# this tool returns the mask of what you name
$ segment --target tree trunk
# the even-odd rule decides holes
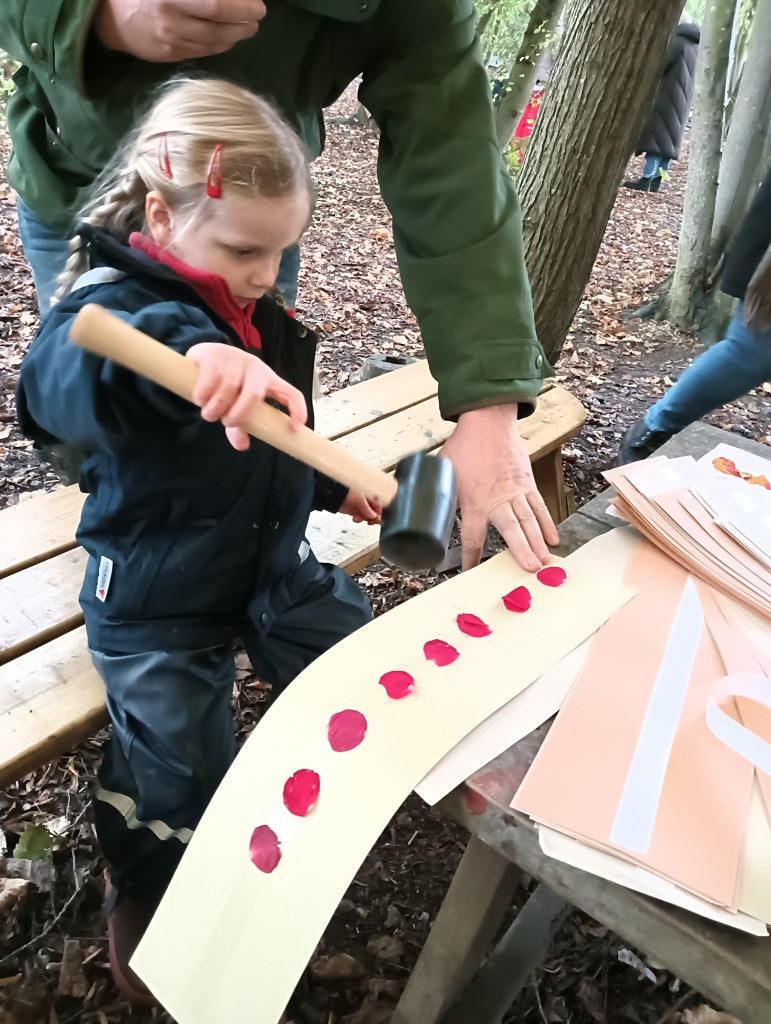
[[[581,0],[573,4],[552,75],[517,182],[522,204],[526,258],[533,291],[537,329],[548,358],[553,361],[559,353],[582,296],[603,237],[622,175],[660,79],[668,40],[677,23],[682,0],[648,0],[643,18],[638,0]]]
[[[505,92],[497,106],[495,120],[498,144],[503,151],[509,143],[514,130],[531,96],[541,56],[556,27],[565,0],[536,0],[516,58],[509,74]]]
[[[708,0],[696,69],[688,175],[676,267],[668,299],[669,317],[686,331],[692,326],[697,306],[704,293],[720,162],[725,90],[734,12],[737,0]]]
[[[731,230],[738,224],[748,204],[749,196],[758,174],[771,113],[771,0],[758,0],[747,48],[746,59],[721,162],[710,245],[709,266],[714,268],[726,246]]]

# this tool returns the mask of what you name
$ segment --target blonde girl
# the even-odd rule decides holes
[[[318,563],[304,538],[310,510],[323,507],[373,521],[380,510],[243,432],[244,415],[254,402],[270,398],[286,407],[293,423],[312,422],[311,393],[316,337],[289,315],[272,294],[282,254],[297,242],[311,214],[311,193],[306,157],[294,133],[267,102],[227,82],[181,80],[168,86],[128,140],[81,213],[57,300],[23,362],[18,397],[20,421],[27,436],[44,445],[61,442],[81,448],[80,486],[88,492],[77,537],[90,556],[80,597],[92,659],[105,684],[113,732],[94,789],[94,820],[109,870],[107,909],[111,965],[121,992],[138,1003],[152,999],[128,963],[208,801],[237,752],[230,701],[234,678],[232,641],[240,635],[258,675],[279,692],[313,659],[370,618],[370,608],[355,583],[335,567]],[[97,302],[198,364],[195,407],[116,365],[71,346],[67,332],[80,307]]]

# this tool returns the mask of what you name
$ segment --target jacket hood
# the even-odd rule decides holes
[[[676,31],[676,35],[689,41],[698,44],[700,41],[700,30],[697,25],[690,23],[684,23],[679,25]]]

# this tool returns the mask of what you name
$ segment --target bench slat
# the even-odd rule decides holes
[[[340,389],[317,400],[315,404],[316,431],[326,437],[337,438],[424,400],[437,395],[437,382],[430,376],[427,360],[420,360],[414,363],[361,383]]]
[[[0,581],[0,665],[80,625],[83,621],[78,601],[78,595],[87,559],[84,549],[77,548],[46,560]]]
[[[2,544],[0,548],[0,578],[75,547],[74,535],[84,497],[75,484],[43,494],[36,495],[0,512],[2,528]]]
[[[84,626],[52,641],[44,647],[24,655],[0,667],[0,692],[2,703],[0,707],[0,787],[12,782],[86,739],[107,722],[104,687],[89,659]]]

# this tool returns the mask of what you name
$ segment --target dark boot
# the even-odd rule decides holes
[[[654,193],[659,191],[662,182],[662,178],[660,174],[650,179],[650,186],[649,191]]]
[[[137,1005],[154,1006],[159,1005],[150,991],[130,967],[129,962],[147,929],[161,898],[140,900],[123,894],[118,895],[108,881],[105,891],[110,967],[118,990],[130,1002]]]
[[[644,419],[635,423],[626,433],[622,441],[617,458],[617,464],[622,466],[645,459],[651,455],[674,435],[670,432],[650,430]]]
[[[623,186],[630,189],[641,191],[650,191],[652,187],[651,183],[653,179],[644,177],[640,177],[639,179],[623,182]]]

